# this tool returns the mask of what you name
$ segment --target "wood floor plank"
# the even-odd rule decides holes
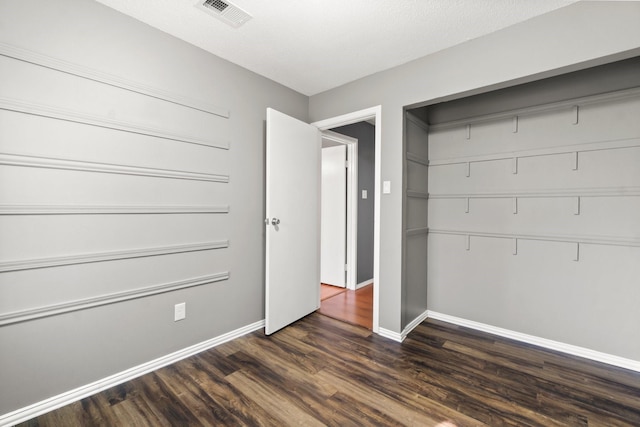
[[[270,336],[258,331],[201,353],[26,422],[23,426],[241,426],[327,425],[344,426],[414,425],[439,427],[488,426],[596,426],[619,427],[640,426],[640,374],[536,347],[439,321],[427,320],[417,327],[402,344],[381,337],[366,329],[315,313]]]
[[[264,382],[259,378],[245,372],[238,371],[228,376],[226,379],[243,393],[252,399],[261,406],[271,408],[274,416],[280,420],[283,425],[324,426],[322,422],[314,418],[295,404],[291,402],[283,392],[274,390],[265,386]]]
[[[279,392],[283,389],[283,385],[289,401],[310,415],[317,418],[323,418],[324,410],[324,402],[337,391],[334,384],[323,381],[317,375],[304,371],[295,372],[290,370],[276,369],[270,369],[270,366],[262,366],[253,355],[241,352],[233,356],[245,362],[248,361],[247,368],[241,371],[246,374],[259,379],[266,387]],[[262,367],[256,370],[257,365]]]
[[[207,393],[196,381],[193,377],[196,373],[193,368],[188,362],[181,361],[164,369],[159,370],[158,375],[171,390],[182,402],[190,408],[190,412],[201,422],[206,425],[228,425],[237,423],[235,417]]]
[[[347,289],[343,287],[339,287],[323,283],[321,283],[321,295],[320,297],[321,301],[325,300],[331,297],[346,291]]]
[[[520,393],[521,384],[517,383],[513,383],[510,388],[501,387],[497,390],[493,391],[508,400],[502,402],[505,406],[509,399],[517,396],[521,402],[525,400]],[[474,382],[472,378],[463,375],[461,380],[457,382],[463,387],[471,385]],[[557,423],[552,420],[546,420],[544,413],[539,421],[538,425],[542,424],[555,425],[565,425],[561,423]],[[536,405],[536,393],[530,393],[525,397],[531,405]],[[353,347],[348,348],[341,348],[340,353],[347,353],[352,355],[357,354],[357,350]],[[437,388],[431,391],[427,394],[437,400],[437,395],[442,392],[441,388],[439,392]],[[448,376],[455,379],[459,374],[455,370],[446,372]],[[348,360],[351,368],[357,367],[357,361],[352,358]],[[480,381],[476,386],[486,386],[490,384],[485,378]],[[465,395],[461,400],[466,401],[466,404],[470,406],[470,395]],[[460,365],[469,365],[469,358],[458,362]],[[344,347],[345,342],[340,341],[335,344]],[[446,358],[450,358],[450,356],[445,354],[440,356]],[[504,412],[498,416],[505,418]],[[378,377],[382,376],[379,372],[375,372]],[[478,366],[484,368],[484,362]],[[563,419],[565,420],[571,417],[564,416]],[[487,421],[492,422],[489,418]],[[372,369],[370,365],[368,369]],[[517,424],[521,422],[518,420]]]
[[[319,361],[308,358],[307,355],[315,350],[314,347],[304,344],[301,340],[288,338],[283,334],[280,335],[275,337],[257,336],[247,341],[247,345],[258,354],[263,351],[268,351],[275,361],[282,361],[284,365],[292,366],[296,370],[304,371],[312,374],[316,373],[325,365]]]
[[[336,374],[338,378],[357,374],[367,386],[373,390],[381,388],[394,398],[402,401],[410,409],[418,411],[427,411],[438,415],[443,419],[449,418],[457,411],[452,411],[439,404],[436,400],[430,399],[428,405],[422,402],[417,406],[413,407],[414,400],[422,396],[417,392],[422,391],[419,384],[415,381],[413,373],[402,373],[399,369],[389,370],[388,365],[399,365],[398,360],[384,351],[374,357],[371,352],[362,351],[358,348],[359,344],[349,340],[338,340],[330,336],[326,339],[333,343],[332,350],[337,348],[339,357],[329,352],[324,352],[323,357],[327,359],[335,359],[329,366],[333,368],[338,365],[342,367],[342,375]],[[477,421],[473,422],[461,413],[457,413],[456,418],[458,423],[465,422],[460,425],[478,425]],[[316,334],[308,334],[307,339],[323,337],[318,330]],[[369,377],[376,378],[375,382],[370,383],[364,380]],[[317,348],[323,348],[322,343],[316,341]],[[379,358],[380,363],[375,363],[374,358]],[[390,343],[385,339],[385,344]],[[391,343],[397,348],[396,344]]]
[[[602,399],[606,399],[611,395],[619,396],[617,403],[623,405],[630,407],[634,406],[640,398],[638,391],[638,382],[634,386],[615,382],[605,378],[600,377],[582,369],[578,370],[574,368],[559,365],[552,363],[545,363],[543,369],[547,372],[553,372],[558,382],[564,384],[580,388],[582,390],[587,391],[596,398]]]
[[[527,382],[537,390],[542,390],[558,396],[570,394],[577,405],[573,410],[578,412],[580,406],[589,405],[592,411],[599,413],[605,413],[609,416],[615,417],[617,413],[624,413],[624,417],[634,419],[637,415],[635,411],[629,409],[627,405],[635,405],[640,398],[637,394],[637,388],[633,389],[625,385],[618,384],[611,388],[607,382],[594,378],[590,378],[588,373],[582,372],[577,375],[570,370],[562,367],[551,368],[549,364],[544,364],[539,367],[521,362],[516,363],[512,360],[507,360],[504,355],[498,355],[479,349],[470,349],[465,345],[447,342],[444,347],[451,350],[457,351],[484,361],[489,366],[501,366],[502,371],[508,371],[510,375],[502,381],[506,383],[511,382],[508,378],[520,377],[519,381],[514,384],[517,386]],[[620,397],[615,403],[606,398],[612,393]],[[523,374],[528,374],[529,381],[523,380]],[[444,358],[435,354],[434,361]],[[589,379],[597,385],[589,385]],[[566,386],[576,387],[573,391]],[[586,388],[592,388],[587,393]]]
[[[356,290],[346,290],[333,296],[322,299],[320,308],[318,312],[326,316],[346,322],[364,327],[368,329],[372,329],[373,323],[373,285],[368,285]]]
[[[337,390],[334,385],[321,382],[314,376],[320,370],[316,368],[311,369],[302,367],[295,358],[291,358],[283,354],[283,350],[276,347],[266,347],[259,353],[241,353],[244,361],[255,358],[252,354],[260,354],[260,362],[253,360],[252,366],[258,366],[256,370],[258,374],[262,371],[268,371],[272,377],[277,377],[277,381],[272,385],[277,386],[279,382],[288,384],[290,389],[305,389],[305,391],[313,396],[324,400],[334,394]],[[323,367],[326,363],[321,360],[319,366]],[[248,350],[255,350],[255,347],[249,347]],[[307,362],[313,358],[306,357]]]
[[[121,403],[124,404],[130,404],[134,406],[141,419],[139,425],[145,426],[146,425],[151,425],[163,427],[170,427],[171,425],[169,421],[163,415],[157,406],[153,396],[150,397],[138,395]]]
[[[445,381],[424,377],[419,374],[424,380],[444,389],[450,389],[449,402],[461,405],[460,410],[476,417],[488,416],[485,422],[492,424],[496,421],[489,421],[497,415],[492,411],[488,414],[484,414],[487,401],[491,401],[491,407],[500,411],[497,416],[502,419],[510,419],[518,425],[527,422],[533,425],[566,425],[569,420],[578,422],[578,417],[574,414],[539,406],[538,397],[538,385],[535,378],[503,366],[494,365],[490,362],[484,361],[481,369],[474,365],[471,359],[459,356],[445,346],[441,349],[427,349],[411,363],[422,364],[423,359],[429,361],[424,363],[429,367],[428,372],[440,372]],[[512,404],[517,407],[523,407],[530,408],[534,411],[527,420],[522,419],[522,413],[511,413]],[[552,417],[548,421],[545,417]]]
[[[380,405],[370,406],[346,393],[338,392],[325,402],[326,408],[334,413],[339,413],[342,417],[339,423],[334,423],[332,419],[326,423],[329,425],[339,427],[359,427],[365,425],[388,426],[403,426],[403,424],[395,420],[385,413],[383,408],[380,408]]]
[[[480,420],[489,425],[564,425],[548,418],[543,414],[530,409],[538,404],[535,397],[514,387],[504,386],[495,386],[483,370],[465,367],[464,363],[441,360],[428,362],[428,368],[417,370],[416,377],[422,382],[447,392],[446,399],[440,403],[450,406],[455,406],[457,410],[467,415]],[[437,398],[430,394],[430,398]],[[476,372],[475,376],[471,371]]]
[[[196,358],[195,367],[197,371],[195,375],[196,381],[200,384],[204,391],[210,395],[212,399],[225,407],[230,413],[234,414],[240,425],[278,425],[278,420],[272,416],[269,411],[256,404],[250,399],[245,396],[225,379],[226,375],[219,375],[219,371],[213,367],[217,360],[208,358],[201,357],[207,355],[211,352],[203,352],[193,358],[185,359],[193,362]]]

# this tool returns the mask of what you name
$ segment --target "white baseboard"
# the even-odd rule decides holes
[[[380,327],[378,331],[378,334],[383,337],[399,342],[402,342],[403,340],[402,334]]]
[[[364,281],[357,284],[355,288],[356,290],[374,283],[374,281],[373,279],[369,279],[369,280]]]
[[[635,371],[640,373],[640,361],[625,358],[585,348],[543,338],[509,330],[473,321],[444,314],[428,310],[428,318],[439,320],[504,337],[545,348],[588,359]]]
[[[428,310],[425,310],[424,312],[417,317],[404,328],[401,334],[402,338],[403,341],[411,331],[426,319],[428,318]]]
[[[386,338],[388,338],[398,342],[403,342],[410,332],[421,323],[428,317],[428,311],[425,311],[417,317],[405,327],[401,333],[399,333],[382,328],[379,328],[378,334]]]
[[[266,321],[262,320],[242,327],[219,336],[134,367],[94,382],[6,414],[0,416],[0,427],[11,426],[28,420],[102,391],[173,363],[260,329],[264,327]]]

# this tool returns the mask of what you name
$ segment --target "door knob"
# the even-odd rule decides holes
[[[275,226],[279,224],[280,222],[280,220],[276,218],[272,218],[271,223],[271,224]]]

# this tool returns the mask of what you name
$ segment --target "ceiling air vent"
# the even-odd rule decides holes
[[[219,0],[198,0],[195,5],[198,8],[230,25],[235,28],[237,28],[252,18],[248,13],[238,7],[227,1]]]

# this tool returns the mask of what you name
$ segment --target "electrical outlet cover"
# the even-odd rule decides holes
[[[180,303],[175,305],[174,310],[174,321],[177,321],[182,320],[186,318],[186,303]]]

